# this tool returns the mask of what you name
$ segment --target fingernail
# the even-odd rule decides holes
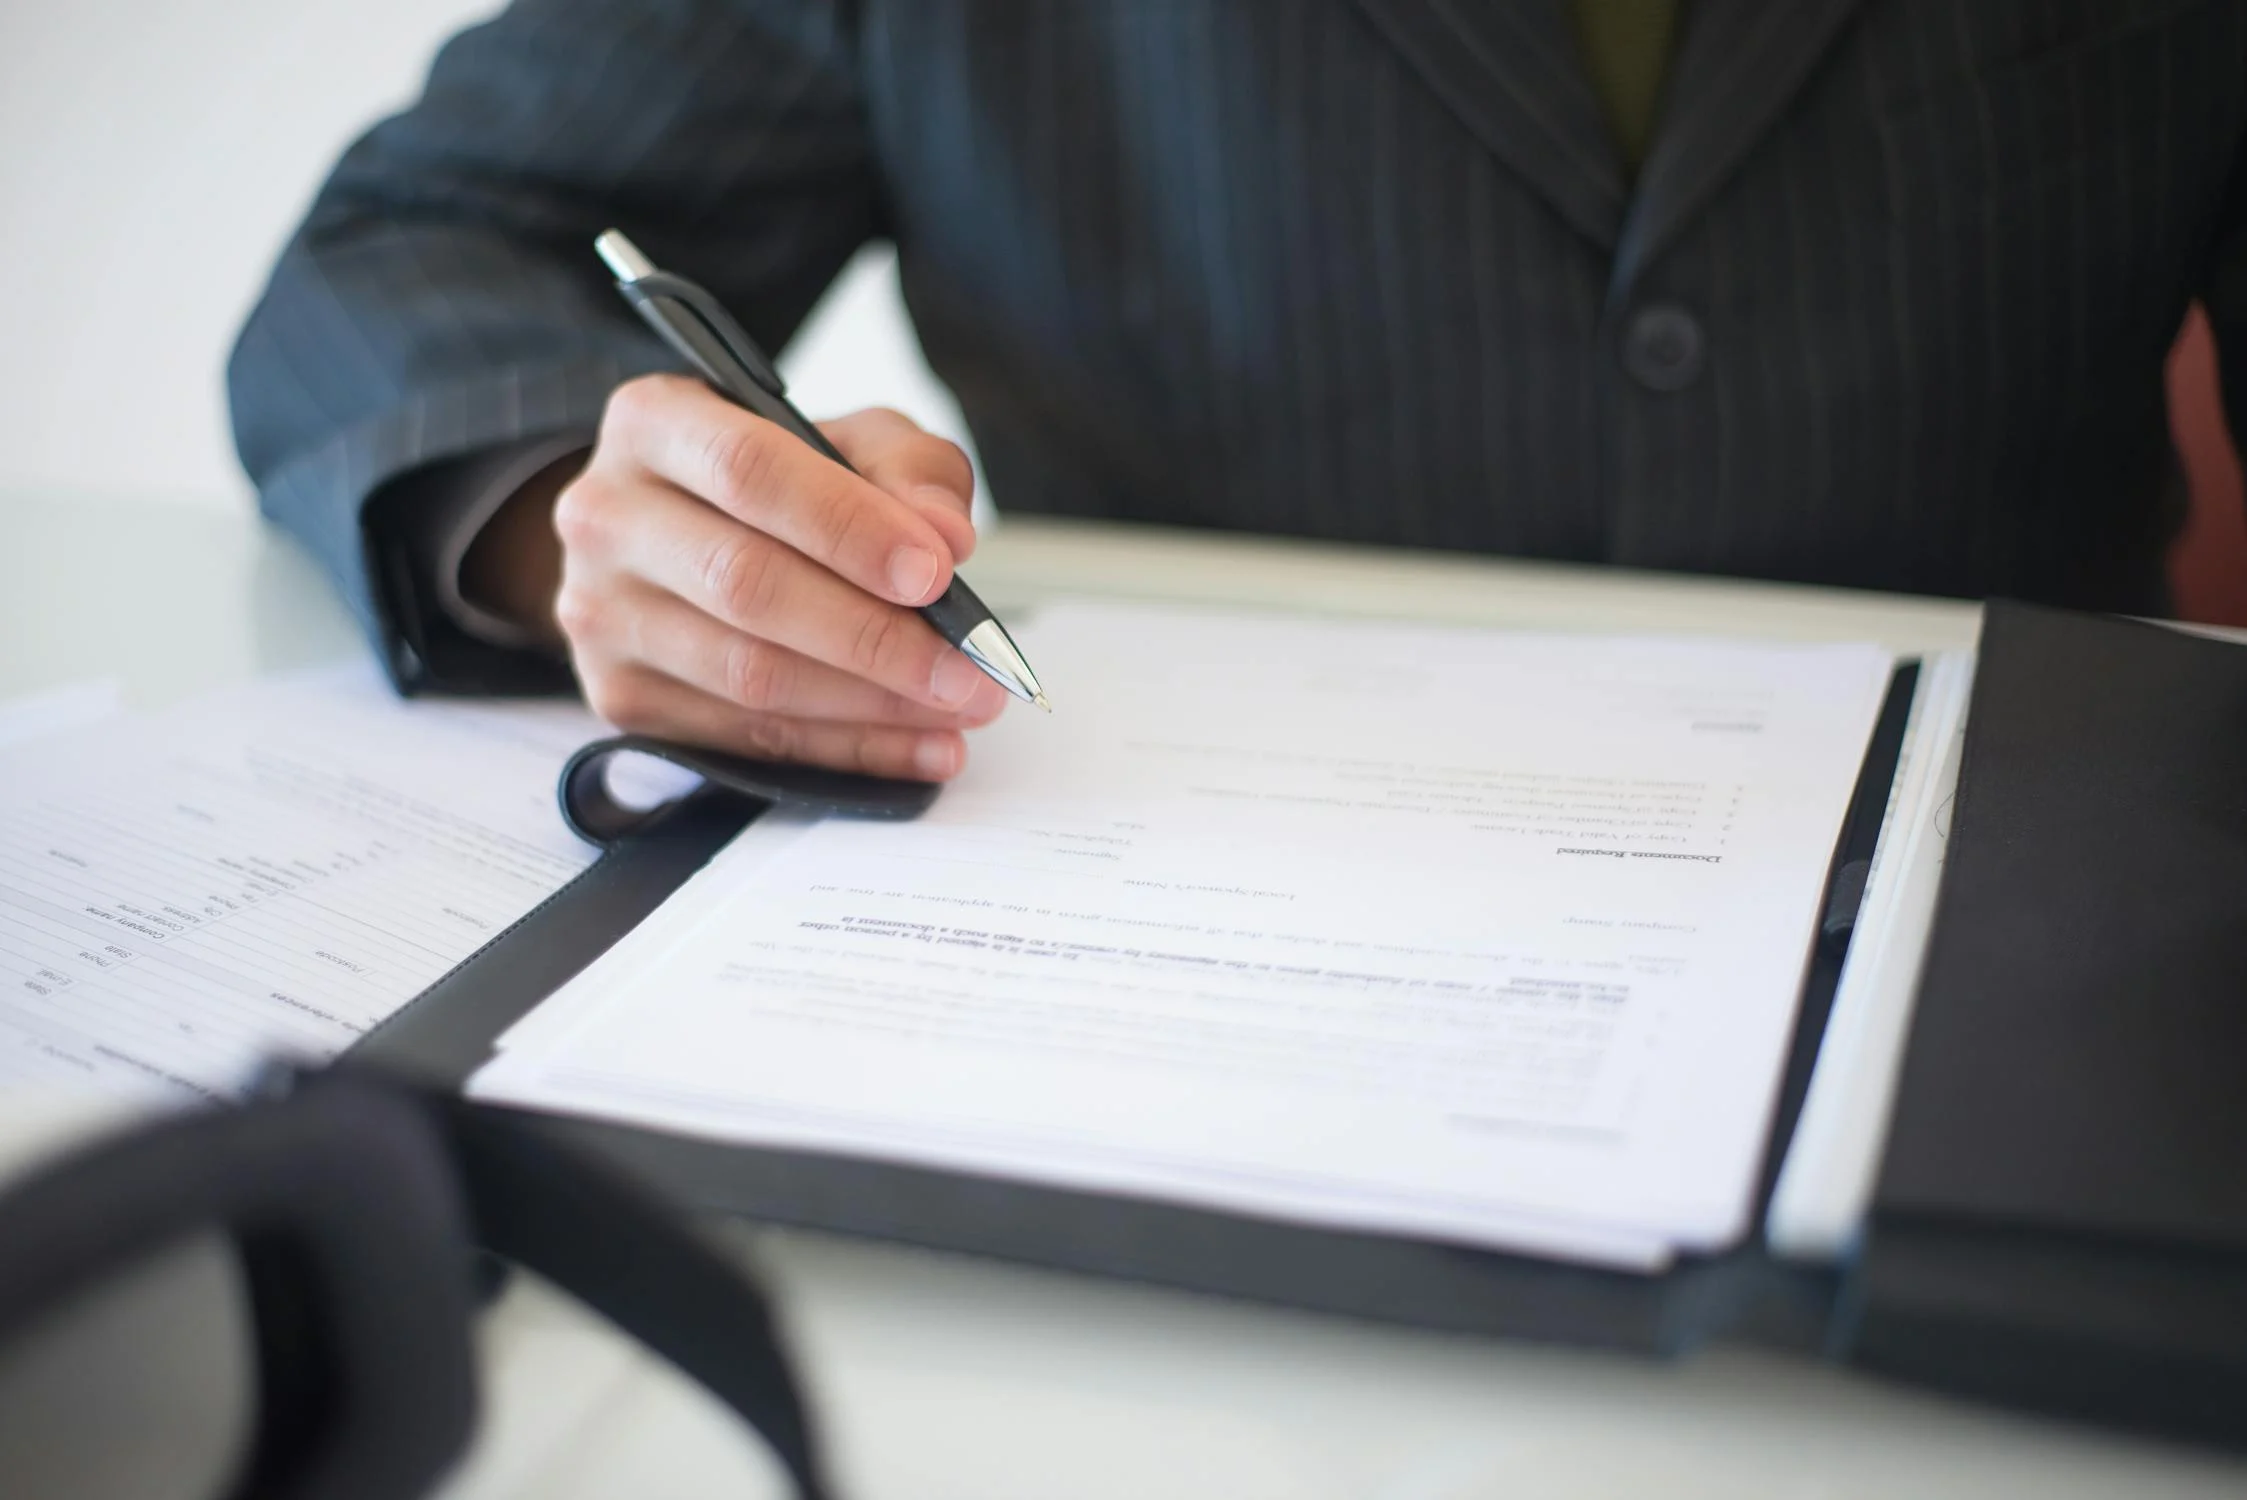
[[[957,771],[960,759],[960,749],[956,742],[945,736],[929,735],[919,739],[914,751],[914,761],[917,771],[931,779],[947,779]]]
[[[932,673],[931,696],[940,704],[949,708],[961,708],[974,696],[980,685],[989,680],[971,660],[958,650],[946,649],[941,653]]]
[[[939,560],[933,552],[920,547],[908,545],[899,548],[893,553],[889,563],[889,578],[898,598],[905,603],[919,603],[928,595],[938,572]]]

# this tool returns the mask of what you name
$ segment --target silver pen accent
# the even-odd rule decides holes
[[[958,645],[983,670],[1016,696],[1050,713],[1051,705],[1031,668],[998,620],[993,617],[974,627]]]
[[[655,274],[657,268],[632,241],[618,230],[610,229],[597,236],[594,243],[596,251],[618,281],[629,282],[640,280]]]

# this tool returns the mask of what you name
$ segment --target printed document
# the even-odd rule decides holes
[[[1015,712],[977,739],[968,772],[916,823],[801,820],[755,826],[674,903],[518,1029],[471,1087],[480,1096],[742,1142],[878,1157],[1340,1225],[1645,1266],[1742,1236],[1831,856],[1892,667],[1879,649],[1532,635],[1079,603],[1043,610],[1021,635],[1055,693],[1054,716]]]
[[[24,742],[0,754],[0,1084],[88,1085],[176,1103],[234,1094],[269,1053],[321,1061],[347,1046],[579,872],[593,854],[566,831],[553,807],[556,777],[569,752],[603,731],[584,710],[556,704],[399,703],[366,667],[297,676]]]

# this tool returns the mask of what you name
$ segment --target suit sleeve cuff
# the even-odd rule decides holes
[[[420,531],[414,550],[427,558],[434,601],[450,622],[472,638],[497,647],[518,650],[537,649],[545,644],[535,632],[486,608],[467,595],[462,586],[463,562],[477,537],[504,503],[547,467],[590,446],[587,438],[571,434],[508,445],[490,453],[461,460],[430,477],[431,488],[406,523]]]
[[[381,486],[368,500],[363,518],[369,560],[387,623],[388,664],[397,687],[404,693],[543,693],[569,690],[569,668],[550,643],[468,598],[460,585],[461,564],[480,530],[515,491],[550,463],[590,446],[590,435],[556,434],[516,441],[409,470]]]

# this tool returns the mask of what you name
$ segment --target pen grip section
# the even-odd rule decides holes
[[[993,618],[992,613],[961,577],[955,574],[950,585],[938,599],[920,609],[921,615],[948,640],[956,644],[965,640],[971,631]]]

